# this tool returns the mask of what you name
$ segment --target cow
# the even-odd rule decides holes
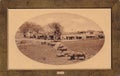
[[[67,47],[66,47],[62,45],[63,46],[60,46],[56,49],[61,51],[64,52],[62,51],[67,51]]]
[[[84,53],[80,53],[80,52],[75,53],[73,50],[69,56],[68,54],[68,59],[71,60],[85,60],[86,57]]]
[[[79,51],[76,55],[77,60],[85,60],[86,57],[84,53],[79,53]]]
[[[51,41],[47,43],[47,45],[52,46],[52,47],[56,45],[56,43]]]
[[[59,57],[68,57],[69,54],[70,56],[70,51],[65,51],[57,50],[57,52],[56,56]]]

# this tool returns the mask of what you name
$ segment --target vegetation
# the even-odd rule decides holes
[[[40,30],[43,31],[43,28],[39,25],[32,22],[26,22],[23,24],[22,25],[20,28],[20,31],[23,33],[25,33],[29,31],[33,31],[38,33]]]

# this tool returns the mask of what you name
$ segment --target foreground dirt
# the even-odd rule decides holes
[[[16,40],[17,45],[19,49],[23,54],[32,59],[39,62],[47,64],[59,65],[68,64],[79,62],[81,62],[81,60],[68,60],[68,58],[66,57],[57,57],[56,54],[56,49],[55,51],[54,47],[46,45],[47,44],[41,45],[41,40],[29,39],[22,39],[20,40]],[[104,43],[104,40],[81,40],[77,41],[62,41],[61,43],[69,49],[69,50],[74,51],[84,52],[85,53],[87,58],[85,59],[88,59],[92,57],[97,54],[102,47]]]

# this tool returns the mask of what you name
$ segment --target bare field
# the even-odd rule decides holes
[[[56,54],[56,50],[53,48],[55,47],[49,46],[46,44],[42,45],[41,42],[41,40],[31,39],[21,39],[21,41],[17,40],[16,39],[17,45],[18,47],[21,52],[28,57],[36,61],[47,64],[59,65],[68,64],[79,62],[81,62],[81,60],[68,60],[68,58],[66,57],[57,57]],[[86,40],[70,41],[62,41],[61,43],[65,46],[70,50],[73,51],[77,51],[84,52],[86,54],[87,58],[88,59],[95,55],[102,47],[103,43],[104,45],[104,40],[100,40],[96,39],[97,40]]]

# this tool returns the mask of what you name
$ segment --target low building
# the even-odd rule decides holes
[[[71,34],[67,35],[62,35],[61,38],[63,40],[75,40],[86,39],[86,35],[84,34]]]

